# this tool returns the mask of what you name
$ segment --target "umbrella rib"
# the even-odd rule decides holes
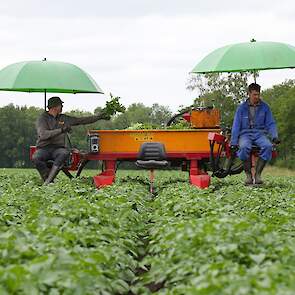
[[[17,75],[14,80],[13,85],[12,89],[13,87],[14,89],[14,84],[15,86],[18,79],[18,77],[21,75]],[[26,65],[24,62],[23,65],[22,64],[20,71],[19,69],[19,74],[23,71]]]

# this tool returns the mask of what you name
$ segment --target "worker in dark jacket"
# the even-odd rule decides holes
[[[235,114],[234,120],[232,128],[231,143],[232,150],[238,149],[238,155],[241,160],[244,161],[244,168],[246,175],[245,185],[258,184],[262,184],[261,174],[267,161],[271,160],[272,154],[272,143],[277,144],[279,143],[278,134],[275,121],[268,105],[260,97],[260,85],[253,83],[249,85],[248,90],[249,98],[239,106]],[[252,167],[250,156],[252,145],[258,146],[260,150],[259,158],[256,164],[255,176],[252,180],[251,165]]]
[[[97,115],[86,117],[78,118],[62,114],[63,101],[58,97],[51,97],[48,101],[48,111],[41,114],[36,123],[37,131],[37,141],[36,145],[37,149],[33,156],[33,161],[45,184],[51,183],[57,175],[60,170],[68,159],[70,154],[67,148],[65,148],[66,134],[71,131],[71,126],[88,124],[93,123],[101,119],[110,119],[109,115],[103,112]],[[47,160],[53,160],[53,165],[50,171],[47,165]]]

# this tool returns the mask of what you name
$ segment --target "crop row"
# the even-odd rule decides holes
[[[294,178],[289,177],[268,177],[266,186],[259,188],[249,188],[241,185],[241,177],[234,177],[217,183],[208,190],[199,191],[185,183],[180,183],[176,186],[172,184],[167,186],[159,192],[158,196],[152,204],[153,210],[152,218],[153,226],[149,231],[150,240],[148,251],[143,263],[150,268],[142,278],[143,285],[153,282],[162,286],[158,293],[165,294],[294,294],[295,290],[295,187]]]
[[[148,192],[148,182],[145,174],[122,173],[115,185],[97,191],[91,184],[91,179],[87,177],[71,181],[60,177],[56,183],[47,187],[40,186],[36,173],[32,171],[1,171],[0,173],[0,294],[148,294],[152,293],[161,294],[294,294],[295,256],[294,226],[295,222],[295,190],[294,177],[268,177],[267,184],[261,188],[249,188],[241,185],[241,178],[237,176],[220,181],[216,180],[208,190],[200,190],[187,184],[185,175],[180,176],[178,172],[156,173],[156,195],[152,198]]]
[[[46,187],[40,186],[34,172],[7,174],[3,171],[0,176],[0,294],[124,294],[128,292],[130,282],[134,280],[137,263],[136,258],[139,238],[137,234],[142,232],[141,228],[144,223],[139,212],[140,208],[145,206],[146,188],[136,183],[129,184],[125,183],[99,191],[94,189],[88,178],[70,182],[66,179],[59,180],[56,184]]]

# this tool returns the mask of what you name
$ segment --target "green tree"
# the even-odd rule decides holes
[[[236,108],[247,96],[247,87],[250,73],[231,73],[227,74],[211,73],[213,74],[197,75],[192,75],[188,82],[187,89],[193,91],[198,90],[199,96],[195,99],[194,104],[197,107],[207,107],[212,106],[221,110],[221,122],[223,126],[231,126]]]
[[[129,106],[125,112],[125,113],[120,114],[114,118],[114,125],[115,129],[124,129],[136,123],[151,123],[151,113],[152,111],[150,107],[148,107],[141,103],[134,103]]]
[[[30,145],[34,145],[36,141],[35,121],[40,113],[39,109],[31,107],[31,108],[15,106],[11,104],[0,109],[0,125],[1,123],[0,136],[1,139],[0,144],[0,167],[27,167],[31,165],[29,157],[29,151]]]
[[[292,131],[295,130],[295,80],[288,80],[280,84],[273,87],[262,92],[262,96],[268,103],[276,120],[280,139],[281,139],[281,143],[279,146],[279,156],[276,162],[280,165],[290,168],[295,168],[295,133]]]
[[[153,125],[161,126],[166,125],[166,124],[171,117],[172,116],[172,112],[170,111],[169,107],[161,105],[157,104],[153,104],[151,108],[151,112],[150,117],[151,115],[151,121]]]

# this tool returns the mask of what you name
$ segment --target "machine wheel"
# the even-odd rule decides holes
[[[168,127],[176,123],[177,123],[178,120],[181,119],[184,114],[190,112],[190,110],[184,110],[186,111],[181,111],[181,112],[172,116],[169,120],[166,125]]]

